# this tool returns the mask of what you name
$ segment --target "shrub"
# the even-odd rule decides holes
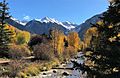
[[[54,58],[54,54],[53,49],[49,44],[42,44],[34,46],[33,54],[35,57],[36,58],[40,60],[52,60]]]
[[[13,78],[16,77],[19,72],[27,66],[27,64],[25,64],[25,61],[19,60],[15,60],[9,63],[9,77]]]
[[[31,52],[30,54],[30,51],[26,46],[22,45],[14,45],[10,47],[9,57],[15,59],[22,59],[20,58],[30,56]]]

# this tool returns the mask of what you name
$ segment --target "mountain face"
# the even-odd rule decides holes
[[[49,30],[53,28],[54,27],[64,32],[64,33],[69,32],[67,31],[69,30],[64,27],[56,23],[50,22],[49,23],[37,21],[35,20],[33,20],[29,22],[26,24],[26,30],[32,33],[39,34],[49,34]]]
[[[5,21],[9,23],[7,24],[9,24],[21,30],[29,31],[30,33],[35,34],[49,34],[49,30],[53,28],[54,27],[62,31],[66,34],[71,31],[73,31],[78,32],[80,37],[83,39],[84,33],[85,33],[87,29],[91,27],[91,24],[90,23],[94,24],[101,19],[98,18],[102,16],[102,14],[97,14],[99,15],[96,15],[87,20],[83,23],[79,25],[75,24],[72,23],[67,21],[65,22],[60,22],[52,18],[46,17],[45,17],[41,19],[35,19],[28,22],[26,21],[22,21],[22,22],[14,18],[11,18]]]
[[[23,23],[14,18],[9,18],[11,19],[7,19],[6,22],[11,25],[21,30],[25,30],[25,25],[24,27],[25,23],[23,26]]]
[[[62,26],[67,29],[70,30],[76,27],[77,26],[79,26],[77,24],[73,24],[73,23],[67,21],[65,22],[61,22],[57,20],[56,20],[53,18],[45,17],[41,19],[34,19],[42,23],[49,23],[47,24],[51,23],[55,23]]]
[[[50,29],[55,28],[56,28],[62,31],[66,34],[72,29],[75,28],[76,25],[73,25],[73,24],[69,22],[65,23],[63,23],[51,18],[45,17],[46,18],[39,19],[35,19],[28,22],[25,26],[26,29],[24,29],[32,33],[39,34],[48,34]]]
[[[46,17],[45,17],[41,19],[35,19],[28,22],[24,21],[22,21],[22,22],[14,18],[9,18],[11,19],[6,20],[6,22],[15,27],[21,30],[25,30],[28,31],[33,34],[48,34],[50,29],[52,29],[54,27],[62,31],[66,34],[72,29],[74,29],[77,25],[78,27],[78,25],[68,22],[60,22],[52,18]]]
[[[83,39],[84,37],[84,35],[88,28],[89,29],[91,27],[91,23],[94,24],[99,21],[100,21],[100,18],[98,18],[102,16],[102,14],[97,14],[99,15],[96,15],[87,20],[83,23],[73,29],[72,31],[74,31],[78,32],[80,38]]]

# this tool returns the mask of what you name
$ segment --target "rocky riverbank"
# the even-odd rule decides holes
[[[32,77],[30,78],[85,78],[86,74],[82,74],[81,70],[79,69],[74,68],[74,64],[70,61],[68,63],[62,64],[57,68],[55,70],[55,68],[48,71],[41,72],[38,76]],[[76,60],[75,58],[70,60],[74,61],[78,61],[77,62],[82,64],[83,62],[84,64],[83,54],[80,52],[79,52],[76,57]]]

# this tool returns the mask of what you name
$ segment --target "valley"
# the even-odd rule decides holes
[[[34,1],[30,0],[2,0],[0,3],[0,78],[120,78],[120,0],[104,0],[106,1],[98,0],[94,0],[89,1],[85,0],[79,1],[81,0],[56,0],[58,1],[52,0],[38,0]]]

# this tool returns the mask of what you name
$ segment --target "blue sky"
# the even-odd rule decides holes
[[[86,20],[87,19],[93,16],[94,15],[104,12],[107,8],[108,7],[108,3],[107,0],[8,0],[9,4],[10,10],[9,10],[11,15],[16,18],[20,20],[26,19],[28,20],[38,18],[42,18],[46,16],[57,19],[57,20],[62,21],[68,21],[73,22],[79,24]]]

